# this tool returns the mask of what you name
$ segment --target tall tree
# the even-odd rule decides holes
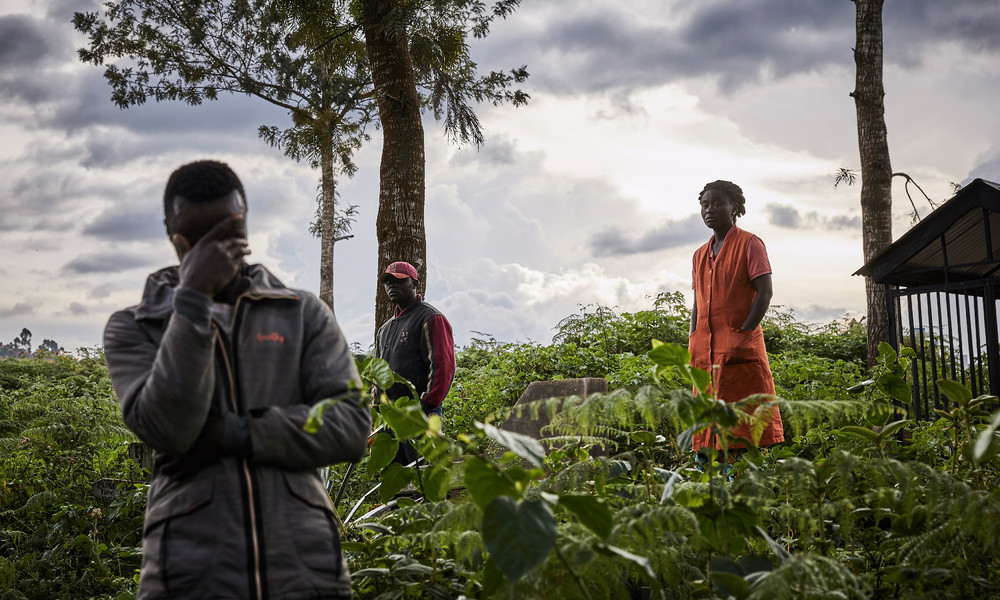
[[[500,0],[489,6],[481,0],[360,0],[361,18],[383,132],[383,147],[380,168],[379,212],[377,217],[378,261],[380,269],[392,261],[404,260],[414,265],[426,287],[426,241],[424,223],[424,134],[421,118],[421,106],[428,105],[437,119],[443,119],[446,133],[456,142],[480,145],[484,139],[482,128],[472,108],[474,102],[491,102],[494,106],[508,101],[516,107],[527,102],[527,94],[510,86],[525,81],[528,75],[525,67],[478,76],[476,64],[469,55],[468,37],[482,38],[488,35],[491,22],[497,17],[504,18],[515,10],[521,0]],[[392,316],[393,306],[376,283],[375,328]]]
[[[333,259],[335,242],[343,238],[348,221],[337,218],[336,183],[338,174],[351,175],[355,170],[351,155],[368,137],[365,130],[374,117],[373,93],[364,44],[346,1],[208,0],[180,3],[173,0],[115,0],[105,3],[104,13],[75,13],[74,26],[89,37],[88,46],[79,50],[80,60],[98,65],[109,63],[104,74],[112,89],[112,100],[122,109],[148,101],[181,100],[193,105],[218,98],[221,92],[250,95],[287,110],[292,122],[290,127],[260,126],[259,136],[297,161],[306,160],[321,172],[319,207],[312,231],[321,238],[320,297],[333,307]]]
[[[31,331],[26,328],[23,328],[18,338],[15,339],[14,343],[15,347],[25,348],[27,353],[30,357],[32,350],[31,341],[32,335]]]
[[[396,260],[404,260],[416,266],[420,281],[426,282],[425,189],[424,133],[421,120],[420,99],[418,95],[406,28],[399,23],[399,0],[362,0],[362,21],[377,99],[383,135],[383,144],[380,168],[379,207],[376,222],[379,269]],[[391,304],[376,284],[375,330],[393,314]]]
[[[882,0],[853,0],[856,5],[856,46],[854,53],[856,68],[855,90],[850,94],[854,99],[856,108],[862,182],[861,195],[863,250],[865,263],[892,244],[891,188],[892,172],[887,140],[887,132],[884,115]],[[888,339],[887,288],[866,277],[867,316],[867,354],[869,366],[873,365],[878,354],[878,344]]]
[[[379,223],[379,261],[406,260],[417,265],[425,282],[426,248],[423,218],[423,131],[419,112],[428,107],[454,142],[482,144],[483,132],[472,106],[482,102],[524,104],[529,96],[512,85],[524,82],[528,75],[525,67],[479,75],[469,53],[468,37],[485,38],[494,19],[511,15],[521,0],[372,0],[202,0],[198,2],[175,2],[171,0],[110,0],[103,13],[77,13],[73,24],[89,37],[89,46],[79,51],[82,61],[98,64],[117,59],[127,66],[108,65],[104,75],[113,88],[113,100],[122,108],[154,100],[183,100],[193,105],[218,98],[219,91],[250,94],[288,110],[294,126],[285,129],[260,127],[259,135],[297,160],[307,159],[321,170],[321,198],[315,230],[322,236],[321,295],[332,307],[333,242],[344,237],[355,207],[336,212],[336,175],[353,173],[352,153],[368,138],[364,128],[377,116],[384,120],[383,165],[380,172]],[[376,324],[391,314],[389,301],[376,292]],[[380,74],[373,82],[372,69]]]

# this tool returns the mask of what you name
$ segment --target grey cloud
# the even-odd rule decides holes
[[[801,309],[793,311],[797,319],[803,321],[826,324],[846,317],[850,317],[854,315],[851,311],[844,307],[834,307],[815,305],[810,305]]]
[[[53,46],[38,20],[25,15],[0,15],[0,66],[6,70],[12,67],[24,69],[42,62],[52,51]]]
[[[515,301],[508,293],[475,288],[466,290],[464,292],[472,303],[479,306],[496,309],[513,310],[517,308]]]
[[[74,93],[67,94],[64,90],[54,90],[51,98],[51,110],[39,115],[38,125],[42,127],[73,132],[95,125],[121,126],[134,133],[156,136],[169,134],[170,141],[153,140],[154,143],[176,143],[182,133],[198,136],[213,136],[214,141],[219,141],[218,136],[240,135],[240,144],[245,144],[246,132],[254,136],[259,125],[269,123],[284,126],[290,125],[288,116],[283,110],[258,100],[241,96],[222,95],[219,100],[206,102],[198,106],[191,106],[181,102],[150,103],[121,110],[111,101],[111,89],[101,74],[101,70],[96,67],[73,80],[65,81],[65,74],[49,73],[44,76],[57,81],[62,80]],[[180,141],[189,148],[197,140],[188,138]]]
[[[102,299],[109,296],[118,289],[118,286],[110,283],[105,283],[92,288],[87,294],[89,298],[98,299]]]
[[[494,166],[513,165],[515,162],[516,144],[504,136],[488,138],[485,144],[477,150],[474,146],[464,147],[457,152],[451,160],[456,165],[463,165],[475,162],[483,162]]]
[[[77,301],[73,301],[66,305],[64,310],[57,311],[54,315],[61,316],[69,316],[76,317],[83,316],[97,312],[103,312],[85,304]]]
[[[1000,184],[1000,148],[995,148],[987,155],[980,159],[979,163],[971,170],[966,178],[960,182],[963,186],[967,185],[977,178],[980,178]]]
[[[74,302],[69,303],[69,313],[76,316],[79,316],[87,314],[92,311],[85,305],[79,302]]]
[[[636,104],[633,98],[628,93],[619,91],[611,95],[610,101],[613,111],[598,110],[594,115],[595,118],[601,120],[614,120],[622,116],[647,118],[649,114],[643,106]]]
[[[791,205],[771,203],[764,207],[763,211],[771,224],[778,227],[810,230],[819,229],[844,230],[856,230],[860,231],[861,221],[860,215],[826,215],[813,211],[803,212]]]
[[[836,0],[702,0],[698,2],[651,2],[645,8],[650,18],[636,19],[612,3],[576,2],[565,10],[551,12],[513,33],[498,28],[497,39],[483,43],[484,60],[499,65],[528,63],[532,76],[527,87],[565,94],[645,88],[684,78],[711,77],[728,94],[747,84],[818,71],[834,66],[853,69],[851,50],[855,44],[855,8],[851,2]],[[994,0],[957,0],[946,3],[935,0],[887,0],[883,13],[887,64],[916,65],[941,43],[956,43],[978,52],[1000,52],[1000,14]]]
[[[6,177],[0,180],[0,231],[64,232],[77,227],[76,210],[82,209],[81,199],[91,194],[98,195],[109,189],[99,189],[82,183],[78,177],[74,177],[70,166],[56,152],[42,158],[42,162],[33,162],[27,159],[0,163]]]
[[[788,228],[796,228],[801,224],[802,218],[798,210],[792,206],[786,205],[770,204],[764,208],[770,223],[779,227]]]
[[[600,257],[628,255],[680,247],[706,240],[708,235],[699,215],[695,214],[681,220],[667,220],[654,229],[638,234],[615,227],[611,227],[592,235],[587,244],[593,254]]]
[[[532,71],[531,87],[539,86],[557,93],[642,88],[679,78],[707,76],[717,77],[724,89],[732,89],[747,82],[817,70],[835,62],[848,62],[854,34],[853,12],[850,3],[819,0],[750,0],[737,3],[704,0],[696,4],[664,3],[655,18],[638,20],[612,5],[594,10],[582,5],[575,11],[559,11],[559,19],[552,19],[547,31],[540,32],[529,29],[505,38],[507,48],[487,47],[487,52],[499,54],[498,62],[526,61]]]
[[[101,251],[78,257],[63,266],[63,271],[69,274],[80,274],[113,273],[150,265],[151,261],[143,257],[124,251],[115,252],[111,251]]]
[[[887,0],[884,9],[884,26],[887,60],[892,60],[892,52],[897,50],[907,56],[913,56],[905,53],[926,50],[927,43],[913,44],[912,40],[943,41],[957,43],[969,51],[991,53],[1000,51],[1000,13],[994,0],[955,0],[945,3],[935,0]]]
[[[65,65],[80,64],[75,54],[76,46],[87,44],[86,39],[77,33],[70,22],[74,12],[100,10],[100,2],[92,0],[52,0],[41,3],[48,18],[38,19],[23,15],[0,16],[0,88],[0,99],[10,98],[32,109],[7,118],[31,126],[73,133],[94,125],[109,125],[123,127],[135,133],[168,134],[176,140],[184,132],[201,136],[231,136],[235,132],[248,132],[254,137],[260,124],[291,125],[287,112],[262,101],[241,96],[221,96],[220,100],[193,107],[180,102],[151,103],[126,110],[118,109],[111,100],[111,89],[103,77],[104,66],[87,65],[84,69],[66,70]],[[204,141],[186,139],[187,146]],[[99,161],[102,153],[94,152],[94,159]]]
[[[116,206],[106,210],[87,224],[81,232],[105,240],[118,241],[152,240],[166,235],[162,219],[162,204],[152,201],[142,204],[148,204],[139,210],[130,210],[124,211]]]
[[[99,0],[49,0],[46,4],[46,15],[51,19],[69,23],[75,12],[92,12],[100,9],[102,2]]]
[[[4,307],[0,308],[0,317],[4,318],[8,318],[26,316],[34,314],[35,310],[35,305],[28,302],[21,302],[8,307]]]

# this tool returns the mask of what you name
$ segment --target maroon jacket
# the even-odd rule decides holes
[[[454,343],[451,325],[439,311],[419,297],[404,310],[396,309],[395,316],[384,324],[377,333],[375,343],[375,356],[386,360],[394,371],[409,380],[418,392],[425,414],[441,405],[451,386],[455,371]],[[394,399],[407,394],[406,387],[400,383],[386,392],[389,398]]]

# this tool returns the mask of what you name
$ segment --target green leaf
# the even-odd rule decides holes
[[[630,436],[632,440],[638,443],[650,445],[655,443],[657,438],[657,434],[649,431],[633,431]]]
[[[690,377],[694,385],[702,395],[706,394],[711,382],[711,377],[709,372],[696,367],[690,367],[689,372]]]
[[[726,554],[737,555],[746,548],[746,538],[753,533],[759,519],[758,512],[744,504],[737,504],[721,507],[710,503],[703,506],[694,511],[698,520],[700,533],[713,551]]]
[[[395,494],[396,494],[411,482],[413,470],[405,468],[398,463],[391,463],[385,470],[382,475],[381,484],[379,491],[380,500],[384,503],[390,501]]]
[[[510,581],[517,581],[527,572],[542,562],[554,546],[557,535],[556,520],[548,506],[540,501],[529,501],[517,502],[510,498],[501,496],[493,499],[487,506],[484,512],[482,530],[484,542],[492,559]]]
[[[428,436],[415,441],[414,445],[417,449],[420,455],[424,457],[428,462],[433,463],[442,460],[453,460],[453,457],[447,457],[448,453],[454,449],[453,442],[447,438],[438,436],[434,436],[428,435]],[[432,415],[432,418],[437,418],[437,415]]]
[[[424,433],[427,429],[427,422],[420,409],[419,406],[409,406],[404,409],[388,404],[381,404],[379,408],[380,413],[388,425],[393,429],[398,439],[404,440],[412,438]]]
[[[882,440],[886,439],[904,427],[909,423],[909,419],[902,419],[886,425],[878,435],[878,439]]]
[[[406,496],[401,496],[395,499],[395,500],[398,507],[402,508],[414,506],[417,504],[417,501],[413,498]]]
[[[503,495],[517,499],[520,495],[515,487],[490,464],[476,456],[468,456],[465,460],[465,483],[468,491],[479,508],[485,510],[486,506],[495,498]]]
[[[892,405],[881,402],[877,402],[868,406],[865,411],[864,416],[865,421],[874,426],[882,426],[886,424],[893,413]]]
[[[709,574],[712,581],[719,589],[723,597],[741,600],[749,596],[750,586],[743,576],[735,573],[720,571],[714,571]]]
[[[676,407],[677,415],[683,424],[690,427],[703,420],[703,416],[708,409],[711,408],[713,401],[705,396],[701,395],[696,396],[685,390],[676,395],[674,402]]]
[[[966,387],[956,381],[945,379],[939,379],[937,383],[939,390],[949,398],[960,406],[964,407],[968,405],[972,398],[972,392]]]
[[[840,428],[841,432],[849,434],[855,437],[863,439],[873,444],[875,444],[878,440],[878,435],[870,429],[856,426],[845,426]]]
[[[610,508],[601,500],[594,495],[559,495],[559,505],[566,508],[578,518],[581,523],[603,539],[607,539],[611,534],[613,522],[613,514]]]
[[[371,446],[371,452],[367,467],[367,472],[369,476],[374,476],[390,463],[397,453],[399,446],[399,442],[389,434],[385,432],[380,432],[374,436]]]
[[[887,394],[905,405],[911,403],[911,386],[902,377],[895,375],[884,375],[880,380],[885,378],[885,390]]]
[[[451,480],[448,465],[453,463],[436,463],[422,474],[421,478],[424,494],[427,499],[432,502],[440,502],[445,498],[450,487]]]
[[[671,366],[680,367],[689,365],[691,357],[687,349],[678,344],[670,343],[663,343],[658,340],[652,340],[653,347],[648,353],[649,359],[655,364],[659,366]]]
[[[621,557],[639,566],[649,578],[655,580],[656,575],[652,568],[650,561],[646,558],[632,553],[618,547],[610,545],[606,545],[598,548],[598,549]]]
[[[1000,421],[1000,411],[996,411],[993,415],[991,422],[985,430],[980,433],[974,446],[973,451],[973,457],[976,464],[979,465],[985,464],[994,458],[1000,450]]]
[[[390,570],[386,568],[367,568],[356,571],[351,574],[352,578],[375,577],[384,577],[390,575]]]
[[[362,372],[363,377],[370,380],[382,390],[389,390],[395,382],[396,376],[385,359],[372,357],[365,362]]]
[[[323,423],[323,413],[332,406],[343,401],[341,398],[327,398],[318,402],[311,407],[305,424],[303,428],[306,432],[313,434],[318,433]]]
[[[880,362],[887,364],[896,362],[897,354],[894,348],[888,343],[883,341],[879,343],[878,349]]]
[[[488,424],[484,424],[477,422],[476,426],[482,428],[486,436],[530,462],[534,465],[540,467],[545,463],[545,450],[537,440],[528,436],[500,429]]]
[[[518,497],[526,490],[531,481],[539,479],[545,476],[545,470],[540,468],[525,469],[519,466],[510,466],[502,470],[506,480],[511,480],[517,490],[519,490]]]
[[[709,492],[695,486],[686,485],[679,488],[673,497],[674,501],[680,506],[691,508],[696,508],[705,504],[705,502],[711,499]]]
[[[994,458],[1000,450],[1000,433],[988,430],[980,433],[973,449],[973,457],[976,464],[979,465],[985,464]]]

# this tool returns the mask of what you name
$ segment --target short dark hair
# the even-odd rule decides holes
[[[711,191],[719,191],[727,195],[734,207],[734,222],[737,217],[745,215],[745,199],[741,188],[737,185],[729,181],[721,180],[717,180],[706,185],[700,193],[698,197],[699,201],[706,192]]]
[[[173,200],[175,196],[180,196],[191,202],[200,203],[213,201],[226,196],[236,190],[244,200],[244,209],[246,209],[246,198],[244,189],[238,177],[226,163],[213,160],[199,160],[184,165],[178,168],[170,175],[164,191],[164,211],[166,223],[170,224],[174,216]]]

